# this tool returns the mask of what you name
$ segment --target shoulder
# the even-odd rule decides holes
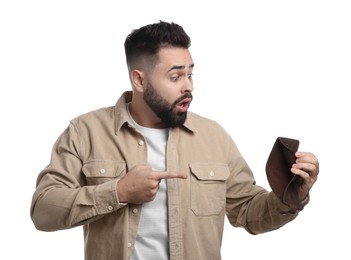
[[[110,107],[105,107],[93,110],[80,115],[76,117],[71,120],[71,123],[75,125],[79,124],[90,125],[97,125],[95,124],[106,122],[113,121],[115,114],[115,106],[108,106]]]

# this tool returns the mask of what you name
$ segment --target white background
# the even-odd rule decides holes
[[[191,51],[195,62],[194,79],[194,100],[190,110],[218,121],[228,130],[251,167],[260,185],[269,188],[264,169],[267,157],[277,135],[300,139],[300,150],[315,152],[320,162],[320,177],[311,192],[311,202],[296,220],[276,231],[254,236],[239,228],[233,228],[226,222],[222,250],[223,259],[319,259],[350,259],[350,153],[350,143],[351,29],[350,1],[297,0],[293,1],[276,0],[236,1],[146,1],[142,0],[124,1],[27,1],[5,0],[0,3],[0,94],[1,210],[1,259],[83,259],[83,236],[81,228],[48,233],[36,230],[31,222],[29,210],[37,174],[48,164],[53,143],[71,119],[90,110],[114,104],[123,91],[131,89],[126,70],[123,45],[125,37],[132,29],[161,20],[180,23],[192,38]]]

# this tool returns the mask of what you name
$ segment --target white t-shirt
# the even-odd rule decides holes
[[[158,260],[158,259],[163,260],[169,259],[168,219],[167,200],[167,188],[165,180],[161,180],[159,189],[155,199],[142,205],[141,216],[134,248],[131,258],[131,260],[143,260],[147,259]],[[140,133],[145,137],[147,145],[148,162],[154,171],[166,171],[166,152],[168,136],[168,129],[162,129],[146,128],[137,124],[129,114],[133,124]],[[128,114],[129,112],[129,108],[127,104]]]

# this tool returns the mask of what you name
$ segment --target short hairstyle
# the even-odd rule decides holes
[[[146,25],[138,29],[133,30],[127,37],[124,44],[125,50],[126,60],[129,70],[137,63],[138,59],[146,57],[151,63],[155,63],[158,59],[157,55],[161,47],[176,47],[188,49],[192,43],[190,38],[181,26],[175,23],[171,23],[160,21],[157,23]]]

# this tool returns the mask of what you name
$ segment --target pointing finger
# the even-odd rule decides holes
[[[179,172],[156,172],[156,179],[160,179],[159,180],[163,179],[167,179],[178,178],[185,179],[187,178],[187,174]]]

